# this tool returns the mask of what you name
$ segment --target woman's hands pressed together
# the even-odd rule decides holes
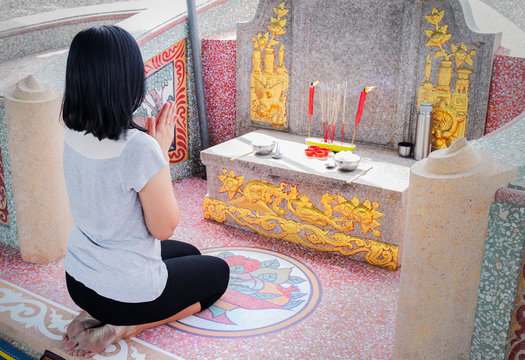
[[[169,159],[168,152],[174,138],[174,129],[176,120],[178,120],[178,115],[176,115],[176,105],[174,101],[166,102],[157,116],[156,119],[151,116],[147,117],[146,126],[148,130],[148,134],[154,138],[159,144],[166,160],[169,164]]]
[[[169,166],[168,164],[150,179],[139,193],[141,203],[147,228],[154,237],[160,240],[168,239],[173,233],[179,221],[179,209],[173,191]],[[176,106],[175,102],[171,101],[165,104],[155,119],[151,116],[147,118],[146,127],[148,130],[148,134],[156,140],[160,146],[165,160],[169,164],[169,160],[168,151],[174,139],[174,132],[175,122],[180,118],[175,114]]]

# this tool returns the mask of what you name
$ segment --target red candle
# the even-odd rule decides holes
[[[356,116],[355,123],[356,125],[360,122],[362,113],[364,108],[364,105],[366,98],[367,93],[372,90],[375,86],[371,87],[367,87],[361,92],[359,101],[358,108]]]
[[[367,92],[365,91],[366,89],[361,92],[359,101],[358,106],[357,115],[356,113],[355,123],[356,125],[359,124],[364,107],[364,103],[366,99]]]
[[[311,121],[311,120],[313,113],[314,102],[314,98],[315,86],[320,82],[317,80],[313,82],[312,82],[310,86],[309,87],[309,104],[308,108],[309,122],[309,132],[308,137],[310,137]]]
[[[359,101],[358,105],[358,109],[356,114],[355,123],[354,133],[352,141],[352,145],[354,140],[357,126],[360,122],[362,113],[364,109],[364,105],[366,98],[367,93],[376,87],[374,86],[370,87],[367,87],[361,92]]]
[[[312,82],[309,88],[309,100],[308,115],[311,117],[313,114],[313,110],[314,94],[315,88]]]

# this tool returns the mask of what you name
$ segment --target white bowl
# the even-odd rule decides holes
[[[355,154],[353,154],[349,151],[338,152],[334,157],[334,161],[338,169],[342,171],[351,171],[357,168],[359,164],[360,160],[359,156]]]
[[[275,146],[275,141],[273,141],[269,143],[260,143],[252,142],[252,144],[253,150],[256,155],[266,155],[270,154],[273,150]]]

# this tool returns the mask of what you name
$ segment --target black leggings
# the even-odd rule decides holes
[[[114,325],[134,325],[150,323],[166,319],[178,313],[193,304],[200,302],[202,310],[207,308],[222,296],[228,286],[229,276],[229,267],[225,261],[217,257],[201,255],[199,250],[192,245],[174,240],[166,240],[161,242],[161,256],[167,267],[168,277],[165,288],[160,296],[153,301],[137,303],[125,303],[101,296],[66,273],[66,281],[69,294],[75,303],[93,317],[102,322]]]

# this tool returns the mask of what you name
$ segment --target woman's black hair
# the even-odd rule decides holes
[[[68,128],[92,134],[101,140],[107,138],[116,140],[130,128],[135,127],[132,118],[132,114],[143,102],[145,94],[144,66],[139,47],[132,35],[118,26],[102,26],[89,28],[78,33],[74,38],[71,44],[67,61],[65,89],[62,111],[62,118]]]

